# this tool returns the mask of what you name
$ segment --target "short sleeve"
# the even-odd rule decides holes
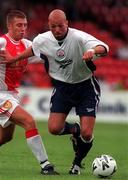
[[[0,37],[0,49],[3,50],[5,49],[7,43],[5,38]]]
[[[33,53],[34,51],[35,56],[40,57],[40,47],[39,34],[38,36],[34,38],[32,45]]]

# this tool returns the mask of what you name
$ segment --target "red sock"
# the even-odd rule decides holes
[[[36,129],[32,129],[25,132],[26,139],[27,138],[28,138],[38,135],[38,129],[34,128]]]

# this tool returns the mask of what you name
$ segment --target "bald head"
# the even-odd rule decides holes
[[[54,36],[57,40],[61,40],[66,36],[68,29],[68,21],[67,21],[65,13],[61,10],[60,9],[56,9],[52,11],[49,15],[48,20],[49,28]]]
[[[60,9],[56,9],[52,11],[49,15],[48,19],[49,21],[53,19],[55,19],[58,18],[56,19],[60,18],[66,21],[66,17],[65,13],[61,10]]]

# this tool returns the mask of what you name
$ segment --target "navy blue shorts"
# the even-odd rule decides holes
[[[75,107],[76,114],[80,116],[91,116],[96,117],[97,107],[99,102],[100,92],[100,87],[98,82],[96,78],[94,77],[79,83],[72,84],[66,83],[59,81],[55,81],[55,87],[52,94],[51,101],[51,106],[50,110],[51,112],[62,113],[68,114],[73,107]]]

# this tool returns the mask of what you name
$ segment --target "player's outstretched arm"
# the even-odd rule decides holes
[[[32,49],[32,47],[30,47],[25,50],[25,51],[14,57],[10,55],[10,53],[6,50],[0,50],[0,64],[9,64],[13,63],[17,61],[21,61],[20,60],[28,58],[34,55]]]

